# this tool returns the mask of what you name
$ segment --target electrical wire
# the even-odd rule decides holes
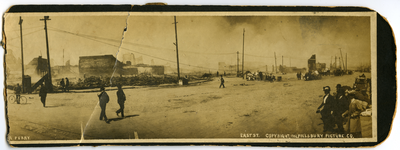
[[[58,32],[66,33],[81,37],[85,38],[98,42],[108,45],[116,47],[120,47],[119,46],[104,42],[96,39],[75,33],[70,32],[66,31],[55,30],[53,29],[48,29],[50,30]],[[154,56],[140,52],[132,50],[127,48],[121,47],[121,49],[125,49],[125,50],[129,51],[143,55],[154,58],[165,61],[169,62],[176,63],[176,61],[173,61],[166,59],[155,56]],[[179,63],[180,65],[183,64],[181,65],[186,65],[191,67],[195,67],[199,68],[208,69],[218,70],[219,69],[205,67],[194,65],[187,64],[183,63]]]

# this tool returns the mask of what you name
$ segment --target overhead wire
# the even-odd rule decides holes
[[[59,30],[49,29],[50,30],[58,32],[61,32],[70,34],[81,37],[85,38],[98,42],[108,45],[116,47],[120,47],[119,46],[104,42],[105,41],[101,41],[94,38],[85,36],[86,35],[81,35],[77,33],[73,33],[68,31]],[[123,49],[143,55],[154,58],[165,61],[175,63],[177,62],[175,61],[170,60],[155,56],[151,55],[136,51],[132,50],[127,48],[121,47]],[[218,70],[219,69],[205,67],[194,65],[187,64],[183,63],[178,63],[180,64],[189,66],[194,67],[208,69]]]
[[[26,36],[34,33],[40,31],[44,29],[38,29],[40,30],[36,30],[28,33],[23,34],[23,36]],[[17,37],[11,38],[7,38],[6,36],[6,40],[13,40],[21,37],[19,36]]]

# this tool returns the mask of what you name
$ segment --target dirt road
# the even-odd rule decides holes
[[[109,139],[160,138],[239,138],[244,133],[257,133],[265,138],[265,134],[311,134],[322,133],[323,127],[320,114],[316,113],[317,107],[321,104],[323,95],[322,86],[330,86],[333,94],[336,84],[352,86],[354,80],[360,73],[355,74],[338,77],[332,76],[325,76],[320,80],[309,81],[297,80],[295,74],[288,74],[283,76],[283,81],[273,83],[261,81],[245,81],[240,78],[225,78],[225,88],[219,88],[219,82],[216,77],[213,81],[190,86],[162,87],[154,87],[131,89],[124,89],[127,98],[125,109],[125,118],[121,118],[116,115],[115,111],[119,109],[115,90],[107,91],[110,97],[110,101],[107,106],[107,117],[111,120],[110,124],[99,120],[100,109],[98,105],[97,92],[85,93],[66,93],[48,94],[46,108],[43,108],[38,95],[25,95],[28,99],[28,103],[23,105],[8,104],[8,113],[11,141],[21,136],[29,136],[30,140],[59,139],[78,140],[83,139]],[[366,74],[368,78],[371,74]]]

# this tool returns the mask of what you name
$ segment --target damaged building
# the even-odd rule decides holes
[[[131,60],[127,60],[125,64],[116,59],[113,55],[102,55],[100,56],[81,56],[79,59],[79,72],[80,76],[84,77],[84,78],[92,76],[101,76],[105,77],[114,75],[115,76],[121,76],[119,75],[129,76],[141,74],[162,75],[164,75],[164,66],[153,65],[141,64],[132,65]]]
[[[42,58],[42,56],[39,56],[39,57],[32,59],[25,68],[25,74],[33,75],[44,76],[48,71],[48,63],[47,59]]]
[[[314,55],[316,54],[312,55],[310,59],[308,59],[308,67],[309,71],[316,71],[316,70],[320,72],[322,72],[326,70],[326,63],[317,63],[316,60],[316,55]]]
[[[122,71],[123,63],[119,61],[112,55],[101,55],[97,56],[80,56],[79,59],[79,72],[80,76],[86,77],[95,76],[105,76],[120,75],[121,71]]]
[[[140,64],[136,64],[138,65],[127,65],[123,66],[122,75],[126,75],[128,76],[142,74],[160,75],[164,75],[164,66],[154,65]]]

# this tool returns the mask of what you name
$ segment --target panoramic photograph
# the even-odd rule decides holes
[[[316,141],[337,142],[355,141],[376,142],[376,96],[374,68],[376,63],[374,40],[376,24],[370,13],[352,15],[351,13],[319,13],[270,15],[266,13],[215,13],[166,13],[111,12],[105,13],[5,13],[3,35],[6,51],[4,64],[6,89],[4,95],[8,127],[8,140],[11,144],[59,143],[69,141],[73,143],[116,140],[132,142],[139,139],[148,141],[199,140],[217,141],[221,140],[238,142],[242,140],[258,142]]]

